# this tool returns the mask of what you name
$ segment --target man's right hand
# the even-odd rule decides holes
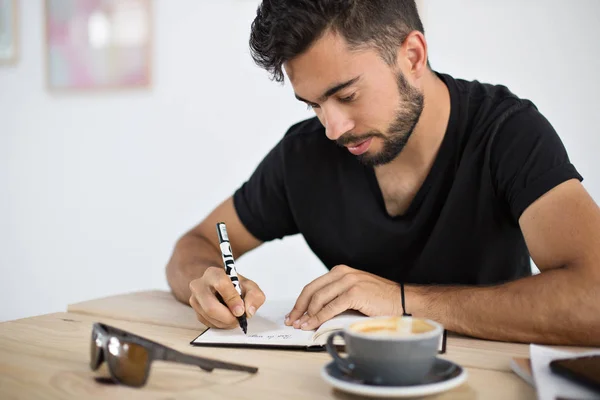
[[[196,313],[199,321],[209,327],[228,329],[234,328],[239,325],[236,318],[245,312],[250,319],[265,301],[265,295],[256,283],[238,274],[244,300],[239,296],[230,279],[222,268],[212,266],[206,269],[202,277],[191,281],[189,285],[191,295],[189,302]],[[224,305],[218,300],[216,293],[220,294],[226,304]]]

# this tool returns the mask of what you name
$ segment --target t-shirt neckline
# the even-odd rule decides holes
[[[445,134],[433,164],[423,183],[407,209],[404,213],[396,216],[390,216],[387,211],[383,195],[379,186],[375,172],[374,167],[370,166],[363,166],[368,181],[380,209],[386,218],[393,220],[399,220],[411,218],[414,213],[418,210],[430,188],[434,179],[439,173],[440,168],[443,168],[446,160],[450,157],[452,139],[455,137],[458,114],[458,108],[459,102],[458,95],[458,91],[452,78],[448,75],[435,72],[436,74],[448,88],[450,97],[450,116]]]

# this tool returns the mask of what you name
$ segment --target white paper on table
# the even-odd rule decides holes
[[[593,355],[600,354],[600,351],[577,353],[566,351],[557,350],[543,346],[532,344],[530,346],[530,356],[535,383],[539,400],[553,400],[558,397],[577,399],[600,399],[600,395],[582,386],[554,373],[550,370],[549,363],[556,359],[578,356]]]

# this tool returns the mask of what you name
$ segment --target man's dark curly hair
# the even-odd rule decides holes
[[[377,49],[385,62],[391,65],[395,65],[397,49],[404,41],[410,32],[415,30],[425,33],[414,0],[263,0],[259,7],[251,28],[250,43],[251,54],[257,64],[268,71],[276,81],[283,82],[284,78],[282,67],[284,63],[305,51],[326,32],[330,30],[341,35],[352,49],[370,47]]]

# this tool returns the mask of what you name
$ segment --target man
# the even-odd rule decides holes
[[[251,317],[266,299],[256,282],[241,277],[244,303],[223,271],[215,230],[216,223],[225,220],[236,258],[268,241],[300,232],[330,272],[306,285],[285,323],[299,329],[311,329],[349,308],[370,315],[401,315],[399,282],[406,283],[407,312],[436,320],[450,330],[487,339],[542,343],[600,345],[600,210],[586,191],[556,132],[530,101],[519,99],[505,87],[460,80],[432,71],[427,60],[427,41],[413,0],[264,0],[258,10],[250,40],[254,60],[282,82],[284,69],[298,98],[315,111],[317,117],[294,125],[255,170],[250,179],[178,242],[166,270],[169,283],[177,299],[191,305],[204,325],[231,329],[245,310]],[[531,277],[530,256],[543,273]],[[219,304],[214,293],[221,293],[227,306]]]

